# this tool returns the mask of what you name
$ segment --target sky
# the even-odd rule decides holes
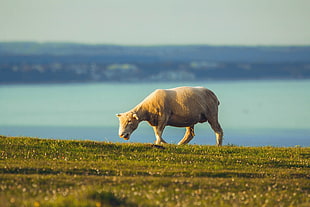
[[[310,45],[310,0],[304,0],[86,0],[0,0],[0,42],[17,41],[58,42],[68,42],[98,44],[143,45],[176,45],[198,44],[223,45]]]

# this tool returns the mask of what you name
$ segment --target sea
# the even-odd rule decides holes
[[[126,141],[118,137],[118,119],[115,115],[121,112],[126,112],[142,101],[146,96],[156,89],[174,88],[180,86],[201,86],[211,89],[217,96],[220,101],[219,112],[219,121],[224,131],[224,145],[251,146],[302,147],[310,147],[310,80],[246,80],[244,81],[213,81],[195,82],[109,83],[83,83],[61,84],[36,84],[0,85],[0,135],[11,136],[17,136],[72,140],[88,140],[118,143],[128,142],[135,143],[154,143],[155,139],[152,127],[146,122],[141,122],[138,128],[132,135],[130,140]],[[200,123],[195,126],[195,137],[189,144],[210,145],[215,145],[215,136],[208,123]],[[185,131],[185,128],[166,127],[163,137],[168,143],[175,144],[182,138]]]

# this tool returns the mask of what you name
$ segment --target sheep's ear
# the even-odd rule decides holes
[[[134,118],[137,120],[139,120],[138,116],[136,116],[138,115],[134,113],[133,115],[133,119]]]
[[[120,117],[122,115],[119,113],[115,115],[117,116],[115,117]]]

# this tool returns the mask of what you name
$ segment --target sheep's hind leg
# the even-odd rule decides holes
[[[220,125],[216,119],[214,122],[209,122],[211,126],[211,127],[215,133],[216,137],[216,145],[218,146],[222,146],[223,135],[223,131]]]
[[[179,141],[178,145],[186,144],[190,142],[193,138],[195,135],[194,130],[194,126],[190,126],[192,127],[186,127],[186,131],[184,136],[180,142]]]

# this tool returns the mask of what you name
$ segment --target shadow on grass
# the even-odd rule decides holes
[[[46,168],[0,168],[0,174],[33,174],[50,175],[48,174],[54,175],[59,174],[74,175],[89,176],[87,175],[100,176],[135,176],[150,177],[148,176],[155,177],[199,177],[222,178],[260,178],[273,177],[273,174],[263,173],[243,172],[223,171],[219,172],[201,171],[194,171],[190,172],[186,171],[182,172],[182,171],[175,172],[171,171],[156,172],[136,171],[132,171],[130,170],[126,171],[108,170],[80,169],[57,170]],[[281,177],[298,178],[309,178],[310,176],[306,174],[300,173],[290,173],[286,174],[281,174]]]
[[[126,199],[121,199],[117,197],[111,192],[106,192],[102,191],[102,192],[95,191],[88,194],[87,198],[92,200],[96,202],[96,203],[100,203],[100,206],[124,206],[133,207],[138,206],[134,204],[126,201]],[[98,204],[97,206],[99,206]]]

